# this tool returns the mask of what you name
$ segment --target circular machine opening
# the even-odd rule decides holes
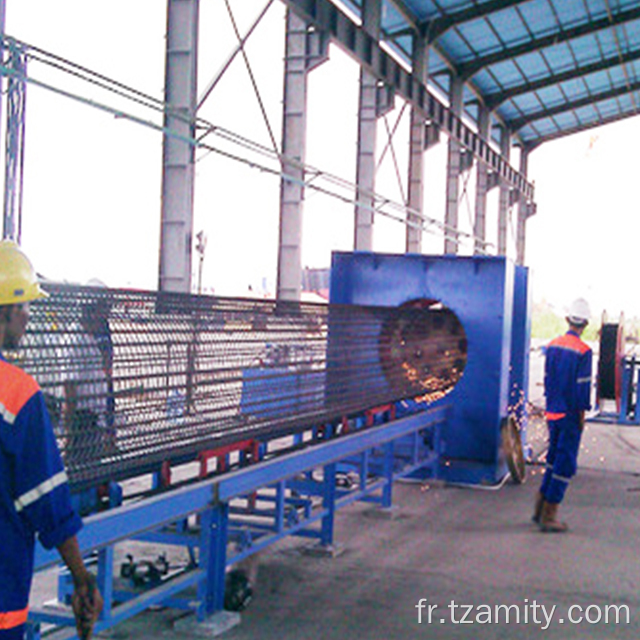
[[[467,361],[467,338],[463,327],[455,313],[435,300],[419,299],[407,302],[398,307],[393,315],[384,322],[379,341],[379,352],[382,369],[388,382],[397,394],[430,403],[442,398],[452,390],[462,377]]]

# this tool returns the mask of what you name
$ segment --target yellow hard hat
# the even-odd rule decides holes
[[[46,297],[49,295],[41,289],[34,269],[30,261],[17,244],[10,240],[1,240],[0,245],[0,305],[18,304]]]

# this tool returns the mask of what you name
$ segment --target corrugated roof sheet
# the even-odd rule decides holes
[[[450,70],[463,77],[471,90],[465,93],[467,114],[475,118],[474,99],[483,101],[526,147],[533,148],[548,140],[638,114],[640,103],[640,0],[382,0],[382,37],[408,62],[412,60],[413,33],[425,33],[429,43],[429,82],[433,89],[447,95]],[[361,10],[362,0],[352,0],[348,3],[356,12]]]

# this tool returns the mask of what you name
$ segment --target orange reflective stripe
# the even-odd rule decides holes
[[[6,630],[14,628],[26,623],[28,615],[28,606],[22,610],[18,611],[4,612],[0,612],[0,630]]]
[[[39,386],[32,377],[20,369],[0,359],[0,412],[7,422],[11,423],[22,408],[35,393],[39,390]]]
[[[564,418],[566,415],[566,413],[560,413],[546,412],[546,419],[549,420],[558,420]]]
[[[590,350],[590,347],[577,336],[570,333],[568,333],[553,340],[549,345],[550,346],[568,349],[583,354]]]

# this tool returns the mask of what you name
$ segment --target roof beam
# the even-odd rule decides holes
[[[420,29],[415,17],[414,13],[408,8],[403,0],[390,0],[390,4],[392,4],[400,14],[407,23],[407,29],[412,33],[419,33]]]
[[[488,16],[501,10],[522,4],[529,0],[491,0],[479,6],[470,7],[463,10],[444,15],[422,23],[421,26],[424,32],[427,36],[429,42],[433,42],[454,26]]]
[[[484,139],[447,108],[438,98],[429,92],[426,86],[421,80],[416,78],[381,47],[378,41],[357,25],[333,3],[329,0],[285,0],[288,5],[302,17],[317,28],[322,30],[378,79],[393,89],[413,106],[419,109],[422,113],[442,130],[455,139],[489,165],[491,169],[524,195],[528,199],[533,199],[533,185]]]
[[[605,92],[592,94],[578,100],[559,105],[553,108],[542,109],[521,118],[515,119],[508,121],[508,125],[514,130],[518,130],[530,123],[540,119],[557,115],[583,107],[598,103],[608,99],[616,98],[640,90],[640,81],[629,84]]]
[[[613,27],[620,25],[626,22],[640,18],[640,6],[627,10],[623,10],[611,15],[611,19],[608,15],[596,20],[591,20],[580,25],[557,32],[553,32],[547,35],[476,59],[466,64],[458,65],[458,72],[463,78],[467,79],[473,76],[483,68],[539,50]]]
[[[530,93],[577,78],[582,78],[592,73],[614,68],[640,59],[640,50],[621,55],[616,54],[592,64],[585,65],[557,74],[546,76],[536,81],[525,83],[497,92],[486,94],[484,98],[487,107],[494,110],[502,104],[509,100],[524,94]]]

